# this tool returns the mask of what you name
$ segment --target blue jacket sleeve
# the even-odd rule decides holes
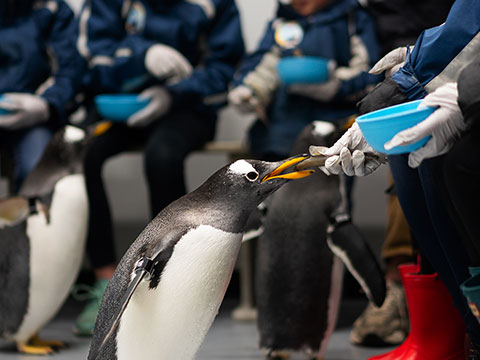
[[[439,26],[424,31],[419,37],[412,52],[408,58],[404,66],[396,73],[392,77],[399,85],[410,100],[423,98],[426,94],[425,86],[441,73],[454,59],[463,49],[467,47],[479,32],[480,28],[480,1],[472,0],[457,0],[452,7],[445,23]]]
[[[125,29],[124,21],[122,17],[122,11],[124,0],[87,0],[80,16],[80,37],[78,45],[80,52],[88,62],[90,69],[89,87],[99,92],[110,92],[129,91],[128,87],[132,84],[148,76],[144,63],[145,52],[155,42],[134,34],[128,34]]]
[[[190,100],[202,100],[209,103],[208,97],[225,93],[228,89],[228,85],[231,81],[237,65],[244,53],[244,46],[240,23],[239,13],[234,0],[224,0],[217,9],[217,13],[211,25],[211,29],[207,35],[207,55],[202,66],[197,66],[191,76],[184,80],[176,84],[167,86],[173,97],[174,105],[180,105]]]
[[[253,53],[249,54],[242,59],[242,62],[234,77],[233,86],[236,86],[240,85],[247,74],[252,71],[255,70],[256,66],[260,63],[263,57],[267,52],[271,51],[275,43],[274,38],[273,20],[268,24],[264,35],[257,48]]]
[[[80,88],[81,80],[86,68],[85,63],[80,56],[75,47],[75,42],[71,40],[77,38],[77,24],[72,11],[63,1],[58,1],[58,9],[53,19],[52,24],[47,25],[51,28],[47,41],[53,52],[53,57],[57,63],[57,67],[53,74],[53,80],[49,86],[43,91],[42,95],[53,108],[56,114],[55,118],[62,123],[66,121],[67,115],[65,111],[66,104],[73,101],[74,97]]]
[[[362,8],[354,12],[355,21],[354,19],[355,30],[350,36],[350,40],[352,45],[352,35],[361,40],[357,43],[353,42],[359,49],[351,49],[351,58],[347,68],[352,73],[350,78],[341,79],[341,86],[334,100],[351,99],[355,101],[365,95],[366,89],[372,85],[377,83],[382,80],[381,76],[369,74],[368,71],[378,60],[380,55],[380,47],[377,38],[374,22],[370,15],[366,13]]]

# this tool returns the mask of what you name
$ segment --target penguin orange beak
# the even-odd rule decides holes
[[[306,156],[298,156],[300,157],[295,157],[288,159],[284,162],[278,167],[268,174],[262,179],[262,182],[269,180],[278,178],[287,179],[298,179],[306,177],[314,173],[315,171],[311,169],[309,170],[298,171],[282,174],[283,171],[289,168],[306,159]]]

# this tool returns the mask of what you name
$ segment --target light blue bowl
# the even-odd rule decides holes
[[[329,77],[329,60],[321,57],[306,56],[294,57],[287,57],[280,60],[277,66],[277,70],[280,80],[286,85],[308,83],[321,83],[327,81]]]
[[[417,109],[422,100],[413,101],[393,106],[378,110],[359,116],[356,120],[366,140],[376,151],[387,154],[399,154],[412,152],[423,146],[430,138],[430,136],[424,138],[415,143],[408,145],[395,147],[387,151],[383,145],[390,140],[399,132],[415,125],[424,120],[435,111],[435,108],[429,107]]]
[[[3,115],[12,113],[12,111],[1,108],[0,109],[0,115]],[[0,95],[0,102],[3,98],[3,95]]]
[[[126,122],[129,117],[136,112],[144,108],[149,103],[150,99],[139,100],[137,94],[105,94],[96,96],[94,100],[95,102],[98,113],[105,119],[117,122]]]

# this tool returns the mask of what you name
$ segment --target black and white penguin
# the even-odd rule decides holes
[[[301,161],[305,157],[297,157],[274,163],[250,160],[239,160],[219,170],[197,189],[172,203],[158,214],[145,228],[128,250],[120,262],[103,298],[96,324],[88,359],[117,360],[145,359],[168,360],[189,360],[193,358],[217,314],[235,265],[248,215],[259,203],[289,180],[310,175],[311,171],[284,173],[286,169]]]
[[[41,341],[36,335],[39,330],[54,317],[66,299],[80,269],[86,238],[88,204],[82,168],[83,154],[86,140],[85,131],[72,126],[66,126],[53,136],[38,164],[26,179],[17,196],[0,202],[0,337],[16,343],[18,351],[31,354],[47,354],[53,351],[52,345],[61,346],[60,342]]]
[[[335,327],[342,291],[344,262],[357,263],[348,259],[355,258],[361,259],[366,263],[373,262],[376,270],[373,274],[363,268],[353,269],[357,279],[381,302],[385,295],[383,275],[374,256],[357,232],[347,239],[352,243],[361,242],[363,247],[357,246],[357,252],[351,250],[350,244],[342,244],[342,248],[336,249],[346,255],[341,258],[334,255],[331,248],[332,233],[336,238],[335,229],[331,229],[332,216],[336,216],[339,209],[346,210],[342,179],[337,176],[328,176],[318,170],[313,176],[286,185],[269,198],[268,208],[263,221],[263,231],[257,242],[256,277],[256,300],[258,315],[257,324],[260,336],[260,348],[267,359],[286,359],[295,354],[306,359],[322,359],[329,339]],[[337,130],[332,123],[315,121],[302,131],[292,149],[293,153],[307,152],[310,145],[330,146],[337,139],[341,131]],[[363,277],[375,278],[364,282]]]

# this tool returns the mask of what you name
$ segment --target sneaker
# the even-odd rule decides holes
[[[92,336],[97,316],[105,290],[108,284],[108,279],[102,279],[96,281],[93,287],[85,285],[80,285],[75,288],[73,292],[73,297],[78,300],[89,300],[83,310],[76,319],[73,331],[76,335],[83,336]]]
[[[393,346],[402,343],[407,337],[409,330],[409,321],[406,300],[404,290],[401,284],[392,281],[387,284],[387,291],[385,300],[383,304],[380,308],[371,303],[367,307],[364,311],[354,323],[350,335],[350,339],[353,344],[374,347]]]

